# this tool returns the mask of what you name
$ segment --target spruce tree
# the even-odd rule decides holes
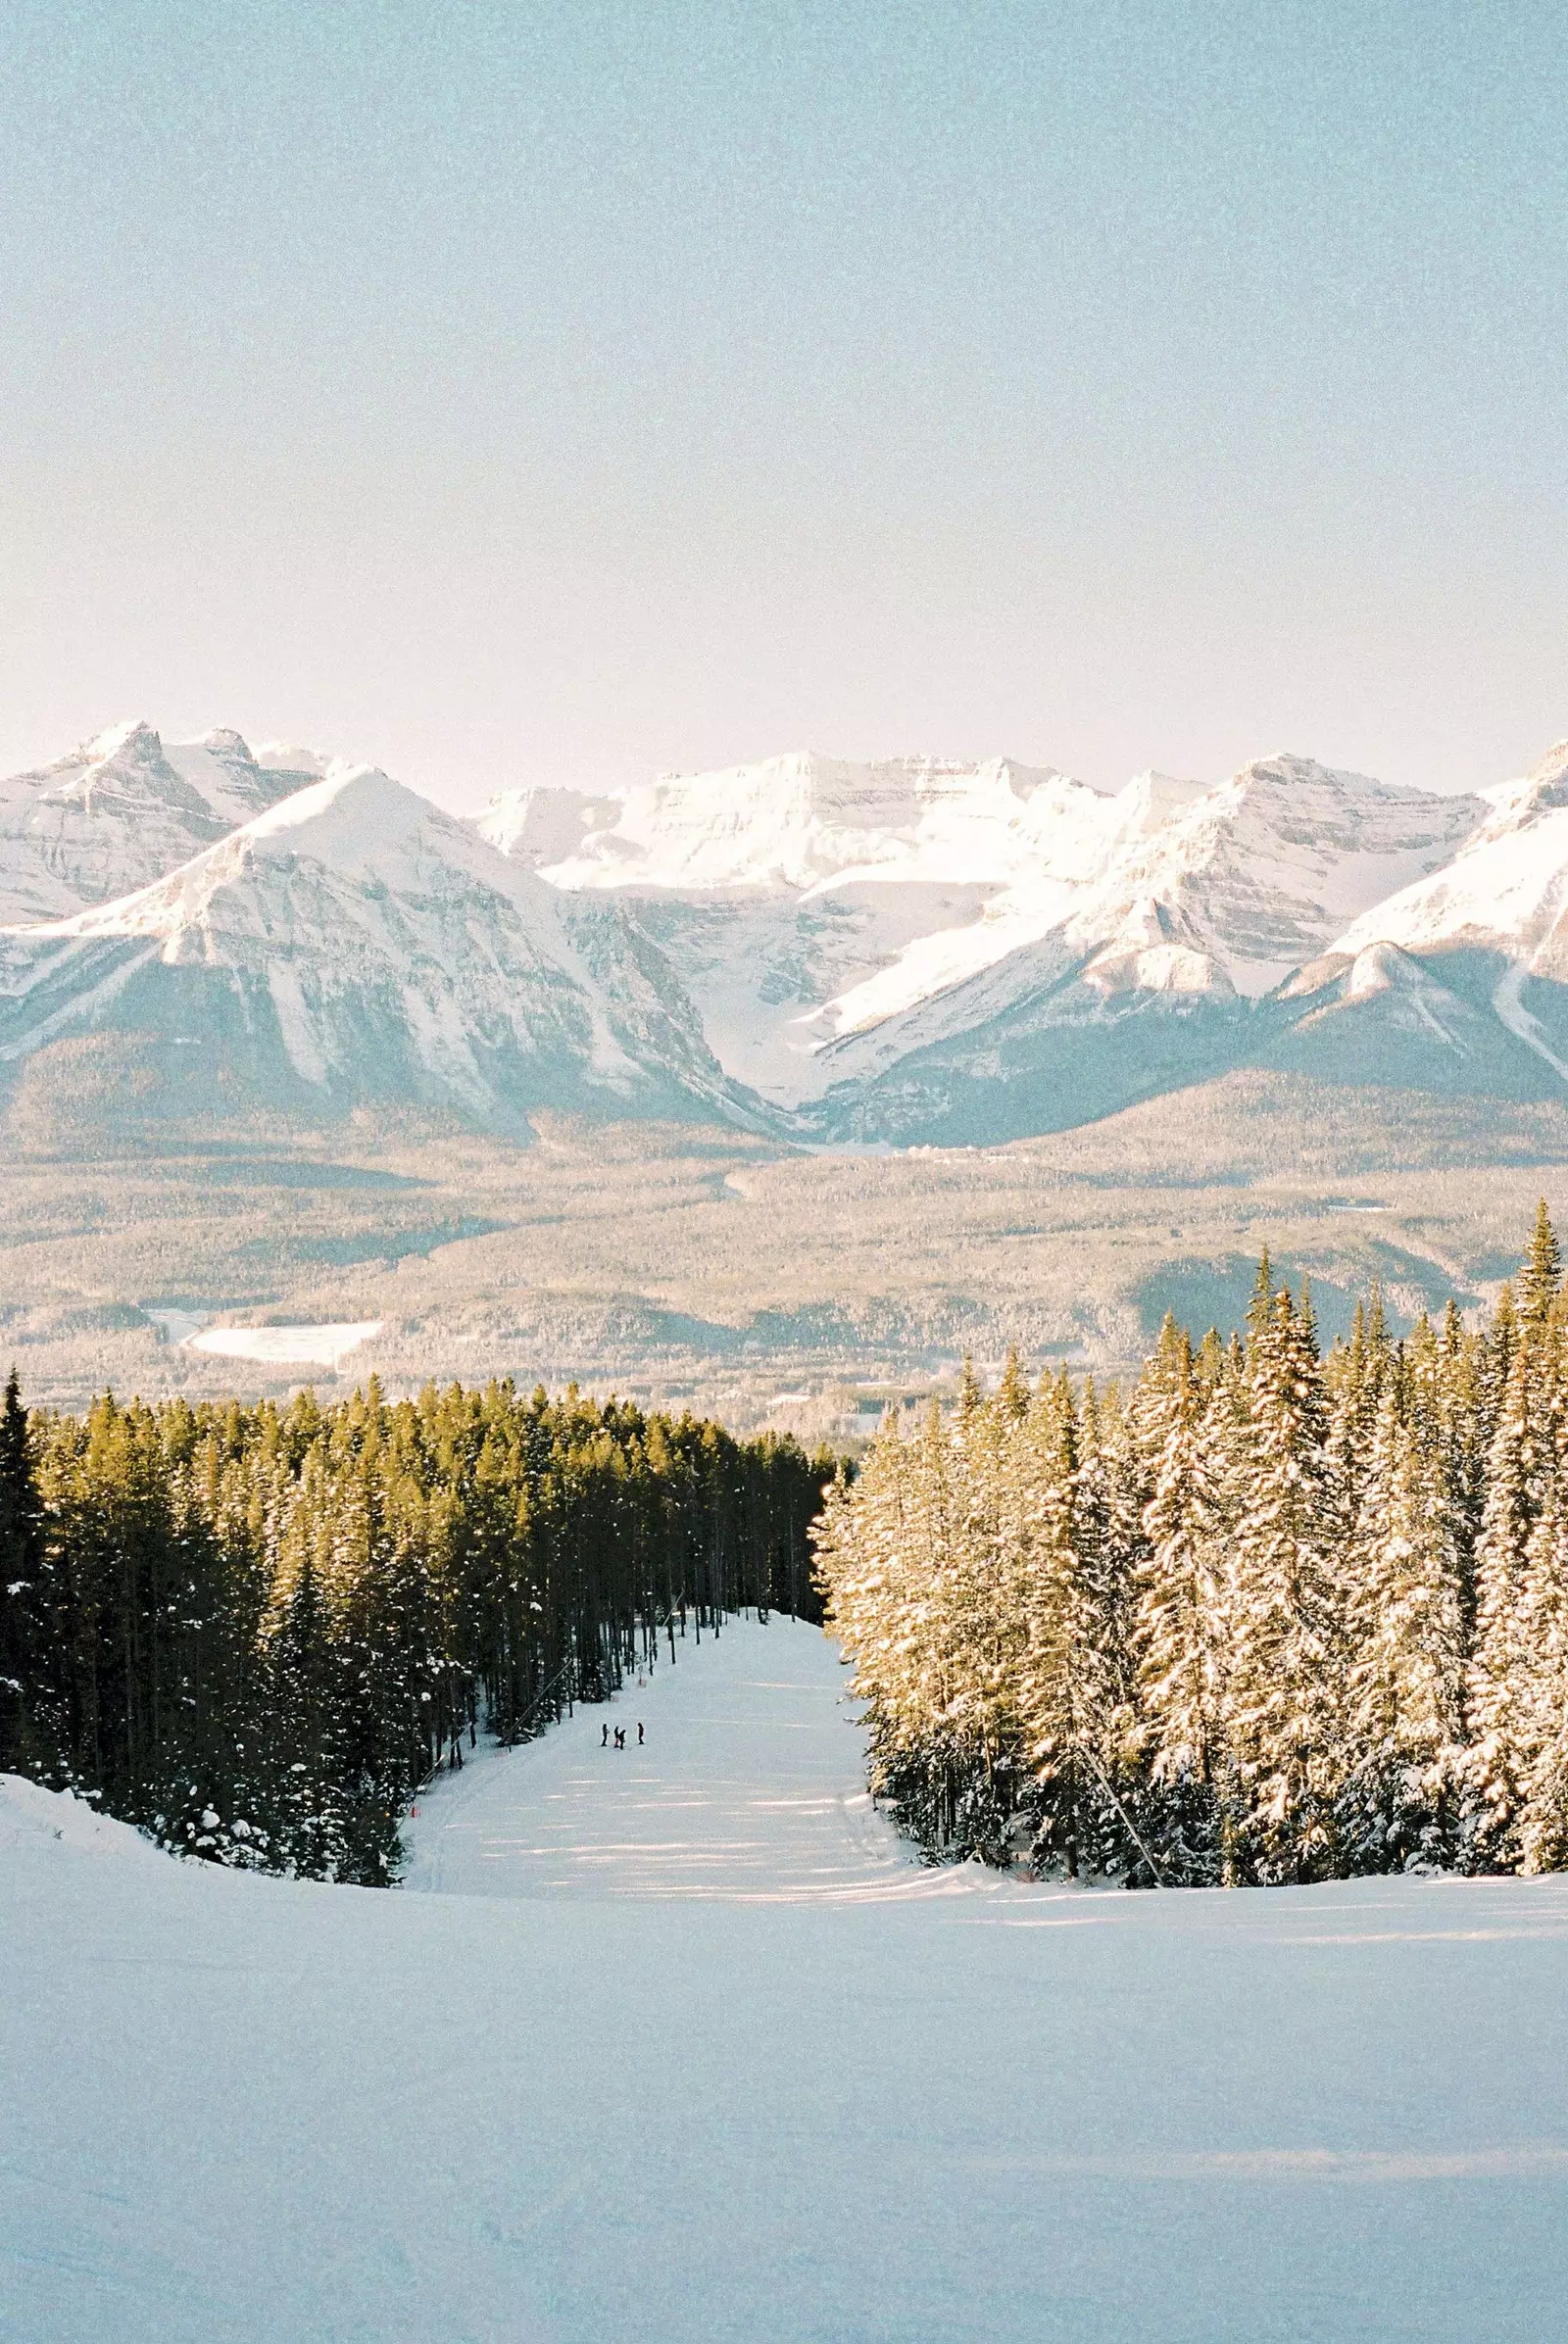
[[[1466,1633],[1460,1534],[1436,1427],[1424,1419],[1411,1375],[1402,1370],[1387,1379],[1374,1424],[1348,1604],[1349,1645],[1348,1780],[1341,1797],[1341,1836],[1347,1863],[1356,1872],[1446,1866],[1455,1855],[1456,1792],[1461,1763]]]
[[[1155,1486],[1143,1515],[1148,1553],[1138,1574],[1136,1635],[1139,1659],[1140,1743],[1152,1792],[1141,1808],[1158,1847],[1162,1878],[1191,1883],[1217,1880],[1223,1871],[1223,1722],[1225,1695],[1224,1642],[1226,1615],[1223,1490],[1216,1469],[1221,1452],[1214,1439],[1223,1403],[1196,1381],[1187,1338],[1170,1329],[1162,1339],[1156,1422],[1161,1431]]]
[[[1536,1587],[1562,1503],[1563,1390],[1561,1339],[1537,1309],[1510,1341],[1511,1364],[1487,1458],[1487,1489],[1476,1551],[1474,1648],[1468,1673],[1465,1858],[1477,1870],[1514,1869],[1520,1861],[1537,1714],[1535,1641],[1541,1603]]]
[[[1332,1556],[1325,1543],[1324,1467],[1325,1396],[1310,1329],[1282,1289],[1254,1327],[1249,1350],[1242,1503],[1233,1538],[1233,1581],[1227,1732],[1244,1808],[1239,1835],[1242,1860],[1265,1882],[1332,1878],[1342,1867],[1334,1817],[1343,1767],[1343,1663]]]
[[[43,1517],[33,1461],[27,1413],[22,1402],[18,1374],[12,1367],[0,1406],[0,1771],[25,1771],[47,1761],[48,1723],[36,1714],[44,1685],[52,1628],[44,1578]]]
[[[1518,1299],[1521,1324],[1528,1330],[1538,1330],[1544,1327],[1561,1288],[1561,1254],[1544,1199],[1539,1200],[1534,1228],[1520,1275]]]

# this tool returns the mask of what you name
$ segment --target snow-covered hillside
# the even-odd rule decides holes
[[[472,829],[371,768],[339,767],[265,810],[154,884],[105,906],[0,936],[0,1059],[27,1057],[49,1042],[108,1026],[154,1036],[218,1058],[248,1098],[273,1101],[383,1099],[448,1106],[487,1122],[598,1095],[627,1110],[696,1101],[726,1108],[741,1106],[707,1050],[690,1007],[661,956],[613,904],[579,905],[496,851]]]
[[[0,2071],[5,2075],[0,2319],[25,2344],[290,2344],[326,2336],[424,2344],[682,2344],[707,2335],[762,2344],[1281,2343],[1538,2344],[1557,2333],[1568,2275],[1568,2138],[1560,2082],[1568,2048],[1568,1890],[1562,1880],[1374,1880],[1302,1890],[1094,1892],[869,1864],[863,1894],[819,1894],[844,1870],[861,1742],[834,1698],[841,1672],[816,1632],[778,1620],[683,1646],[657,1710],[634,1692],[541,1742],[441,1786],[423,1809],[415,1856],[445,1839],[458,1894],[339,1889],[178,1864],[57,1795],[0,1784]],[[605,1718],[629,1728],[627,1752],[595,1750]]]
[[[318,774],[319,762],[271,743],[257,757],[236,731],[218,730],[193,743],[167,744],[144,722],[128,722],[106,731],[45,768],[0,781],[0,925],[56,918],[129,893],[164,874]]]

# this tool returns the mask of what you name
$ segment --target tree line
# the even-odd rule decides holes
[[[990,1397],[967,1376],[957,1408],[907,1428],[891,1413],[857,1477],[832,1488],[815,1541],[828,1624],[852,1656],[870,1730],[874,1788],[932,1856],[1029,1857],[1043,1871],[1172,1883],[1297,1882],[1420,1868],[1537,1873],[1568,1866],[1568,1314],[1557,1241],[1543,1203],[1521,1274],[1480,1328],[1466,1328],[1456,1307],[1395,1341],[1376,1295],[1356,1307],[1351,1335],[1322,1355],[1307,1290],[1295,1296],[1260,1264],[1245,1338],[1193,1340],[1172,1320],[1126,1396],[1048,1374],[1031,1390],[1013,1359]]]
[[[577,1702],[606,1699],[655,1647],[752,1607],[820,1618],[807,1536],[834,1465],[772,1434],[741,1442],[713,1422],[644,1413],[630,1403],[454,1386],[389,1404],[376,1387],[325,1407],[307,1390],[285,1406],[98,1400],[83,1417],[24,1407],[14,1372],[0,1406],[0,1766],[81,1793],[178,1850],[228,1864],[377,1885],[397,1876],[399,1811],[439,1766],[458,1764],[483,1726],[509,1743],[531,1736]]]

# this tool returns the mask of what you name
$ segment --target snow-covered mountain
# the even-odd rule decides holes
[[[1049,833],[1077,829],[1097,838],[1114,827],[1109,799],[1051,769],[1029,769],[1001,758],[977,766],[911,758],[858,765],[805,753],[697,776],[667,776],[616,799],[590,799],[565,791],[532,790],[500,797],[478,816],[478,827],[511,854],[524,853],[565,888],[625,888],[681,892],[770,889],[800,893],[855,869],[912,879],[1000,880]]]
[[[1444,1026],[1452,1058],[1482,1055],[1499,1087],[1526,1088],[1547,1075],[1568,1082],[1568,742],[1562,742],[1528,776],[1483,791],[1483,819],[1448,862],[1357,916],[1316,967],[1295,980],[1296,993],[1319,982],[1348,1001],[1381,1001],[1388,989],[1377,977],[1398,966],[1402,991],[1410,990],[1409,969],[1421,971],[1421,999],[1430,1019]]]
[[[1568,745],[1526,778],[1467,798],[1397,789],[1287,755],[1261,759],[1215,787],[1148,772],[1111,793],[1046,767],[909,759],[858,765],[802,754],[605,796],[550,787],[508,793],[463,822],[374,770],[220,733],[179,746],[136,724],[0,789],[0,1069],[55,1042],[107,1030],[156,1038],[165,1083],[183,1096],[311,1105],[407,1099],[507,1124],[543,1102],[716,1115],[810,1142],[974,1142],[1060,1128],[1243,1065],[1272,1065],[1404,1088],[1556,1096],[1568,1078]]]
[[[106,903],[149,883],[325,770],[318,757],[269,744],[257,757],[236,731],[216,729],[197,742],[166,745],[151,726],[135,720],[103,732],[48,767],[0,780],[0,925],[53,918]]]
[[[617,1112],[702,1108],[745,1119],[749,1106],[711,1058],[690,1005],[662,956],[615,903],[576,902],[503,855],[473,830],[374,769],[340,767],[271,806],[158,881],[108,905],[0,935],[0,1062],[28,1058],[52,1042],[107,1029],[155,1039],[189,1074],[173,1087],[185,1099],[209,1080],[242,1102],[317,1108],[373,1100],[446,1107],[485,1123],[514,1123],[535,1105],[600,1102]]]
[[[496,801],[477,820],[484,833],[562,889],[629,895],[684,979],[716,1055],[734,1077],[824,1135],[871,1139],[984,1136],[1067,1123],[1214,1069],[1272,1034],[1277,1019],[1249,1014],[1369,906],[1446,862],[1487,813],[1480,800],[1401,791],[1288,756],[1259,761],[1214,789],[1151,773],[1107,794],[1050,769],[907,761],[859,767],[798,756],[693,779],[665,780],[613,801],[535,790]]]
[[[1111,795],[1051,769],[1029,769],[1000,758],[976,766],[911,758],[862,766],[798,754],[710,775],[667,778],[613,800],[540,789],[497,799],[476,825],[510,855],[524,858],[554,885],[574,893],[612,892],[637,902],[641,922],[667,952],[700,1008],[710,1044],[729,1073],[780,1107],[793,1110],[814,1099],[835,1077],[826,1049],[838,1036],[947,993],[1009,949],[1014,936],[1063,919],[1132,843],[1150,837],[1201,793],[1200,785],[1148,774]]]

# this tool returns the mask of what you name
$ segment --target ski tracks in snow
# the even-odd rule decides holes
[[[841,1903],[971,1894],[992,1884],[977,1866],[923,1868],[874,1805],[864,1785],[864,1735],[843,1704],[848,1677],[835,1645],[807,1624],[778,1616],[727,1621],[719,1635],[677,1638],[673,1667],[667,1653],[610,1703],[584,1706],[534,1741],[510,1751],[484,1747],[426,1790],[405,1828],[407,1889],[512,1897],[566,1896]],[[615,1730],[624,1728],[628,1748],[613,1747]]]

